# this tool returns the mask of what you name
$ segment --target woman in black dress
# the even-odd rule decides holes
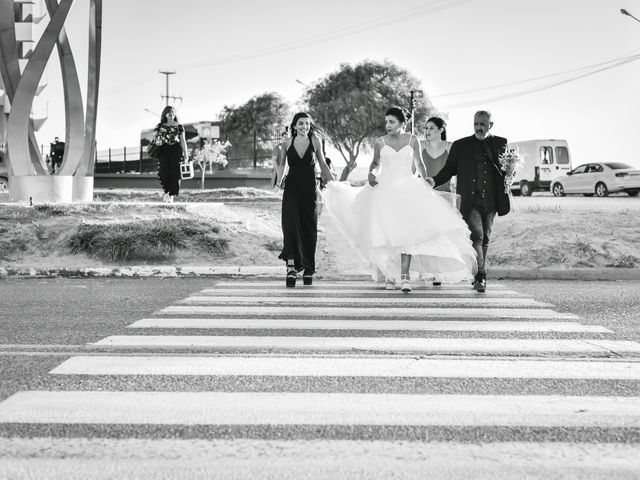
[[[295,115],[291,124],[291,136],[283,141],[278,163],[281,167],[280,179],[286,174],[282,170],[288,170],[284,179],[284,190],[282,204],[282,225],[284,245],[279,258],[285,260],[287,264],[286,287],[295,287],[297,272],[303,270],[303,284],[312,285],[312,276],[315,272],[315,255],[317,239],[317,223],[318,219],[317,200],[316,165],[319,165],[322,181],[327,182],[335,179],[325,161],[321,144],[316,134],[319,130],[307,113],[302,112]]]
[[[158,176],[164,192],[163,200],[172,204],[174,197],[178,195],[180,186],[180,164],[183,158],[187,160],[188,154],[185,136],[183,127],[178,121],[175,110],[172,106],[166,106],[162,113],[160,122],[155,128],[155,137],[154,141],[159,147],[157,155],[159,160],[159,167]]]

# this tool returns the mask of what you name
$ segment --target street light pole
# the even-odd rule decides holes
[[[622,14],[628,16],[632,18],[638,22],[640,23],[640,19],[639,19],[633,15],[625,9],[621,9],[620,12]]]

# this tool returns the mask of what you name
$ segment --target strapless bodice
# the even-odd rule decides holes
[[[412,145],[406,145],[397,151],[388,145],[384,145],[380,151],[380,172],[378,177],[379,181],[391,180],[391,179],[412,177],[412,171],[414,151]]]

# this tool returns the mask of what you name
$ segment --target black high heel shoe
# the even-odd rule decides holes
[[[307,285],[308,286],[313,284],[313,273],[307,273],[307,272],[306,268],[303,275],[303,285]]]
[[[286,287],[295,287],[297,278],[297,273],[294,265],[292,264],[287,263],[286,285]]]

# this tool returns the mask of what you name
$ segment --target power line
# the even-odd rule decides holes
[[[633,57],[636,52],[640,52],[640,49],[636,49],[622,56],[607,60],[603,62],[554,73],[539,76],[511,82],[473,89],[442,94],[429,95],[430,99],[462,95],[501,88],[530,82],[559,76],[582,71],[607,65]]]
[[[212,60],[180,65],[178,67],[182,70],[225,64],[283,52],[347,36],[353,35],[383,26],[411,20],[417,18],[474,1],[475,0],[435,0],[429,3],[377,18],[356,24],[344,27],[325,33],[290,42],[261,49]],[[102,95],[107,95],[113,92],[120,91],[123,87],[137,83],[147,78],[151,73],[139,75],[138,80],[125,82],[103,91]]]
[[[411,20],[419,17],[435,13],[439,11],[455,7],[474,0],[437,0],[424,5],[415,7],[392,14],[341,28],[322,34],[253,51],[207,61],[180,65],[181,69],[199,68],[230,63],[266,55],[270,55],[304,47],[314,44],[353,35],[384,26]]]
[[[463,108],[477,105],[497,102],[545,90],[596,74],[606,70],[612,69],[640,59],[640,54],[638,54],[621,59],[614,63],[601,68],[566,79],[542,86],[493,97],[443,106],[442,109]]]

